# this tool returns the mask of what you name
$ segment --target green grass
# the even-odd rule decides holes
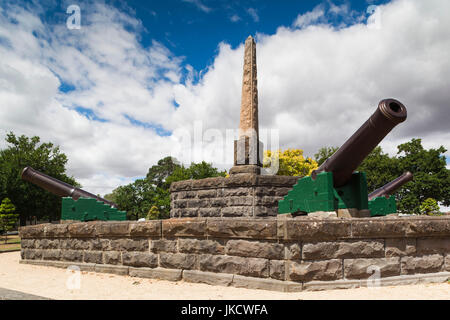
[[[10,235],[12,236],[8,236],[6,244],[5,243],[5,238],[4,236],[0,236],[0,252],[4,252],[15,251],[20,250],[21,246],[20,245],[21,239],[16,235]]]

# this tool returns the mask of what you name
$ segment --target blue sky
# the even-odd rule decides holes
[[[282,26],[289,27],[298,15],[310,11],[319,5],[329,8],[333,6],[337,8],[345,6],[354,11],[351,16],[339,15],[329,15],[327,22],[335,26],[352,23],[357,15],[365,14],[369,16],[368,8],[372,5],[378,5],[388,2],[387,0],[360,1],[338,0],[329,1],[317,0],[254,0],[238,1],[216,0],[157,0],[147,1],[131,0],[125,1],[109,0],[104,2],[134,16],[143,23],[139,41],[145,47],[149,46],[155,40],[163,44],[177,56],[184,57],[184,62],[191,65],[198,71],[212,64],[218,52],[218,43],[225,42],[235,47],[241,44],[247,36],[261,33],[269,35],[275,34],[278,28]],[[69,0],[51,4],[50,0],[40,16],[49,23],[63,23],[67,18],[65,10],[69,4],[76,4],[80,6],[82,15],[89,8],[90,2]]]
[[[421,137],[425,148],[445,147],[450,150],[449,74],[450,28],[450,0],[345,1],[340,0],[228,1],[190,0],[146,1],[0,0],[0,149],[7,131],[30,136],[37,135],[60,146],[69,159],[68,170],[90,192],[104,194],[147,173],[148,168],[167,155],[189,159],[188,154],[200,155],[192,161],[205,160],[220,168],[230,169],[234,152],[225,138],[226,130],[236,130],[238,126],[242,77],[243,43],[249,34],[256,38],[257,52],[260,131],[277,131],[280,148],[301,148],[310,157],[322,146],[339,146],[370,116],[381,98],[397,98],[408,107],[408,120],[392,131],[381,144],[384,151],[395,155],[397,145]],[[68,5],[77,4],[81,10],[81,30],[68,29],[66,25]],[[194,141],[196,132],[201,132],[202,144],[196,145],[182,138],[189,137]],[[218,132],[223,136],[215,141]],[[450,151],[445,154],[449,163]]]

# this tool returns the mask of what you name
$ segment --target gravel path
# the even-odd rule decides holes
[[[213,286],[202,284],[195,284],[183,282],[171,282],[158,280],[137,278],[89,272],[82,272],[80,278],[80,288],[67,287],[67,283],[72,286],[77,284],[75,274],[68,270],[49,267],[19,264],[20,252],[13,252],[0,254],[0,288],[53,299],[160,299],[164,300],[181,299],[185,300],[196,299],[232,299],[254,299],[258,300],[271,299],[406,299],[441,299],[450,300],[450,283],[372,288],[365,288],[309,292],[287,293],[229,287]]]

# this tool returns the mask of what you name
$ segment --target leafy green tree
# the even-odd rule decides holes
[[[405,171],[413,172],[414,180],[406,185],[397,195],[398,199],[400,200],[398,204],[399,210],[414,213],[420,212],[420,205],[426,198],[432,198],[439,202],[445,206],[450,206],[450,171],[446,167],[446,162],[444,154],[447,150],[442,146],[436,149],[424,149],[421,143],[421,139],[412,139],[411,141],[398,146],[399,175]]]
[[[16,226],[19,219],[19,215],[15,212],[15,207],[9,198],[4,198],[0,206],[0,225],[1,229],[5,232],[5,245],[7,242],[7,232],[10,231]]]
[[[170,185],[172,182],[191,179],[199,179],[217,176],[225,176],[227,171],[220,171],[209,164],[205,162],[197,163],[192,163],[188,168],[177,164],[172,157],[167,157],[158,161],[157,165],[152,166],[149,170],[146,178],[137,180],[133,183],[115,188],[111,194],[105,195],[105,199],[115,202],[121,210],[127,211],[127,215],[129,219],[137,219],[147,217],[152,210],[152,216],[161,219],[168,218],[170,214]]]
[[[62,153],[58,147],[49,142],[45,143],[40,143],[40,138],[36,136],[30,138],[25,136],[17,137],[11,132],[6,135],[7,148],[0,151],[0,197],[8,197],[15,204],[20,220],[20,225],[25,225],[27,218],[34,216],[40,219],[44,219],[55,220],[60,218],[61,204],[61,198],[50,193],[28,182],[21,179],[22,170],[27,166],[31,167],[55,178],[75,186],[79,186],[73,178],[66,175],[66,165],[68,160],[65,154]]]
[[[393,180],[399,176],[403,173],[399,168],[399,160],[395,157],[391,157],[387,154],[383,152],[380,146],[377,146],[363,161],[356,171],[361,171],[366,173],[368,191],[371,192],[383,186],[387,183]]]
[[[332,147],[334,146],[330,147],[324,147],[320,148],[316,154],[315,153],[314,158],[318,165],[319,166],[327,159],[331,156],[340,148],[336,147]]]
[[[439,207],[436,200],[432,198],[428,198],[424,200],[420,206],[420,213],[422,214],[431,215],[439,213]]]

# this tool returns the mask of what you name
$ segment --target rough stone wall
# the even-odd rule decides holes
[[[269,219],[216,218],[174,219],[144,222],[94,222],[53,225],[47,224],[20,228],[22,263],[66,267],[73,264],[79,265],[82,270],[123,274],[134,276],[207,283],[212,284],[285,291],[291,291],[364,286],[376,267],[380,272],[381,278],[393,283],[415,283],[424,277],[439,276],[440,280],[450,278],[450,218],[384,218],[346,219],[338,218],[318,219],[317,218]]]
[[[171,218],[192,217],[261,217],[276,216],[278,212],[278,201],[283,198],[297,181],[299,177],[281,176],[269,176],[249,174],[232,175],[228,178],[220,177],[197,180],[189,180],[172,183],[170,188],[171,196],[171,207],[170,214]]]

